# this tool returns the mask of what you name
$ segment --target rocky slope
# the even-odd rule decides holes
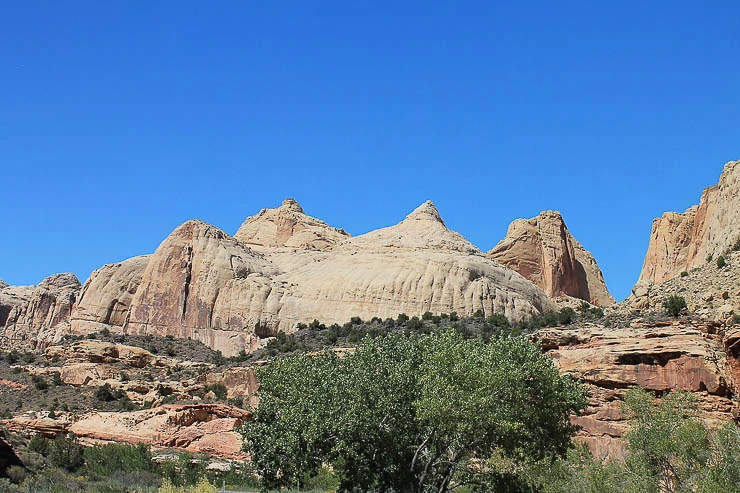
[[[519,273],[543,289],[550,296],[554,298],[566,296],[582,299],[598,306],[607,306],[613,304],[614,300],[609,293],[601,272],[594,258],[570,233],[560,213],[556,211],[544,211],[534,218],[516,220],[510,224],[506,237],[497,244],[487,255]]]
[[[151,256],[138,257],[97,270],[85,284],[71,319],[72,333],[83,334],[106,327],[115,332],[193,338],[229,355],[259,347],[262,339],[318,318],[326,323],[344,323],[352,317],[394,317],[398,314],[420,315],[425,312],[504,313],[514,321],[555,308],[545,293],[518,274],[487,257],[460,235],[448,229],[431,201],[421,205],[399,224],[355,237],[306,215],[294,200],[288,199],[278,209],[267,209],[246,220],[235,237],[201,221],[188,221],[171,233]]]
[[[659,283],[677,276],[684,271],[688,271],[705,263],[707,258],[711,257],[715,258],[729,250],[740,238],[740,161],[726,163],[717,185],[705,189],[698,205],[690,208],[682,213],[668,212],[653,221],[649,245],[639,280],[645,282]]]

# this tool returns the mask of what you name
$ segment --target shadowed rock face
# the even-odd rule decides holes
[[[399,312],[418,316],[427,311],[471,314],[479,309],[487,313],[504,313],[514,321],[555,308],[550,299],[528,280],[487,257],[455,231],[448,230],[432,202],[424,203],[397,225],[354,237],[304,214],[297,203],[289,198],[278,209],[264,210],[244,223],[235,237],[200,221],[187,221],[168,236],[153,255],[103,267],[86,282],[79,305],[72,317],[72,330],[80,334],[107,326],[126,333],[167,335],[198,340],[228,355],[258,347],[260,338],[291,330],[298,323],[318,319],[326,323],[344,323],[352,317],[395,317]]]
[[[683,271],[688,271],[704,263],[709,255],[716,258],[732,247],[740,238],[740,161],[726,163],[717,185],[705,189],[701,197],[699,205],[691,207],[683,213],[667,212],[661,217],[654,220],[647,252],[639,281],[659,283],[677,276]]]
[[[486,255],[491,258],[518,272],[523,276],[536,284],[554,299],[563,296],[579,298],[599,306],[607,306],[613,304],[614,300],[609,293],[600,270],[593,256],[570,234],[560,213],[555,211],[544,211],[535,218],[514,220],[509,227],[506,237]]]

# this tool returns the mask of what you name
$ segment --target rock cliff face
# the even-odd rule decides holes
[[[688,271],[706,262],[707,257],[711,255],[715,258],[729,250],[740,238],[740,161],[726,163],[717,185],[705,189],[701,197],[699,205],[691,207],[683,213],[668,212],[653,221],[649,245],[639,281],[659,283],[677,276],[684,271]]]
[[[0,339],[5,347],[33,349],[47,345],[70,331],[70,316],[80,291],[80,282],[73,274],[65,273],[52,275],[43,280],[38,286],[7,286],[0,289]]]
[[[544,211],[534,218],[514,220],[509,227],[507,234],[487,255],[519,273],[537,285],[553,298],[568,296],[582,299],[599,306],[607,306],[613,304],[614,300],[609,293],[601,272],[593,256],[570,234],[560,213],[555,211]]]
[[[401,223],[353,238],[343,232],[305,214],[297,203],[289,198],[277,209],[268,209],[245,221],[235,238],[201,221],[187,221],[168,236],[153,255],[102,267],[86,283],[71,321],[72,331],[80,334],[107,327],[114,331],[196,339],[228,355],[258,347],[262,338],[293,329],[297,323],[318,319],[326,323],[344,323],[352,317],[395,317],[399,312],[417,316],[427,311],[471,314],[479,309],[487,313],[504,313],[514,321],[555,308],[548,296],[529,281],[486,256],[456,232],[448,230],[431,201],[421,205]]]
[[[659,395],[678,390],[690,391],[696,395],[704,417],[711,426],[732,420],[737,414],[733,399],[740,390],[739,372],[740,364],[731,349],[737,344],[736,331],[724,331],[718,323],[685,320],[654,323],[632,322],[629,327],[615,328],[592,324],[574,328],[544,329],[534,335],[554,358],[561,371],[572,375],[588,385],[590,397],[589,406],[582,416],[573,419],[580,427],[577,440],[587,444],[596,455],[603,458],[624,456],[623,436],[629,428],[621,409],[623,394],[633,386],[638,385]]]
[[[74,313],[74,329],[76,333],[83,334],[95,332],[100,329],[110,326],[123,326],[127,318],[132,299],[138,288],[145,269],[151,257],[149,254],[132,258],[120,263],[106,265],[93,272],[82,288]]]

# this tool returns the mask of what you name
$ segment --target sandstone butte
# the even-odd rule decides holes
[[[581,299],[602,307],[614,304],[614,300],[609,293],[602,274],[592,254],[584,249],[582,245],[571,235],[560,213],[556,211],[545,211],[536,217],[529,219],[517,219],[510,224],[506,236],[486,255],[491,258],[518,272],[544,290],[551,298],[570,297]]]
[[[280,331],[290,332],[300,322],[344,323],[354,316],[365,318],[455,312],[466,315],[481,309],[485,314],[502,313],[515,322],[557,307],[539,286],[547,288],[552,295],[566,294],[604,305],[612,302],[594,259],[570,236],[561,219],[563,239],[557,246],[547,233],[544,219],[533,242],[519,242],[502,257],[507,265],[486,254],[446,226],[435,206],[426,201],[398,224],[354,237],[304,213],[297,201],[287,198],[279,208],[265,209],[245,221],[234,236],[201,221],[191,219],[174,230],[152,254],[132,258],[119,263],[106,265],[94,272],[81,288],[72,274],[53,275],[36,287],[0,287],[0,330],[7,344],[33,348],[49,346],[67,332],[84,335],[106,328],[114,332],[193,338],[228,355],[258,347],[261,340]],[[533,277],[534,258],[539,258],[538,271],[548,273]],[[513,258],[522,255],[520,263]]]
[[[653,221],[648,249],[638,283],[659,283],[678,276],[684,271],[688,271],[706,262],[709,257],[716,258],[726,253],[740,238],[740,161],[726,163],[718,184],[705,189],[698,205],[693,206],[682,213],[668,212]]]

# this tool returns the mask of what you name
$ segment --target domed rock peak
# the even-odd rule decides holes
[[[536,284],[552,297],[569,296],[582,299],[599,306],[613,305],[614,300],[609,293],[600,270],[593,257],[569,232],[561,214],[556,211],[543,211],[536,217],[529,219],[517,219],[510,224],[506,237],[497,244],[487,255],[491,258],[518,272],[523,276]]]
[[[437,208],[431,200],[428,200],[419,206],[406,217],[404,221],[435,221],[444,225],[444,222],[441,217]]]
[[[389,227],[379,229],[353,238],[343,243],[342,248],[349,250],[360,248],[366,250],[389,249],[409,249],[413,250],[424,249],[446,251],[456,251],[468,254],[481,254],[480,250],[458,233],[447,228],[434,204],[430,201],[426,201],[406,216],[404,220],[397,224]]]
[[[235,238],[245,244],[258,249],[284,247],[303,250],[326,250],[351,236],[343,230],[333,227],[320,220],[305,214],[301,206],[293,198],[286,198],[279,208],[269,209],[262,209],[257,215],[247,218],[236,233]]]

